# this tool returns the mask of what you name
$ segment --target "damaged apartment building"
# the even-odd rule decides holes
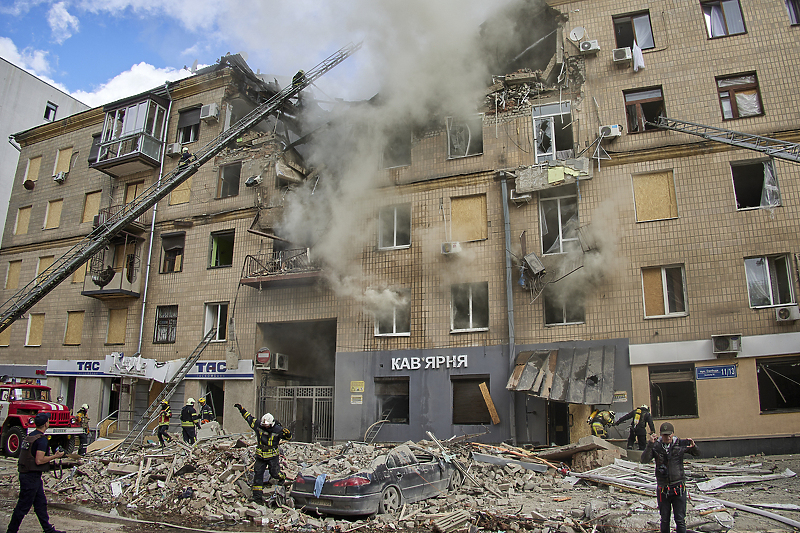
[[[800,4],[791,0],[531,1],[515,4],[481,27],[491,76],[472,114],[432,116],[421,124],[397,124],[379,158],[369,192],[315,225],[313,202],[326,192],[335,165],[313,149],[331,123],[302,97],[233,142],[9,328],[0,334],[0,349],[7,361],[43,365],[49,385],[72,405],[90,403],[92,418],[139,416],[160,390],[169,363],[192,352],[210,330],[214,337],[172,401],[207,395],[228,431],[246,430],[232,404],[272,413],[302,441],[419,440],[427,436],[475,435],[481,441],[564,445],[588,433],[587,417],[595,406],[623,413],[648,404],[657,423],[672,421],[678,434],[702,441],[704,453],[720,455],[791,450],[800,429],[797,233],[800,206],[794,72]],[[10,297],[101,221],[130,202],[180,163],[181,148],[196,152],[279,88],[253,73],[236,55],[185,80],[14,135],[22,148],[0,258],[5,274],[4,296]],[[621,425],[610,436],[627,437]]]

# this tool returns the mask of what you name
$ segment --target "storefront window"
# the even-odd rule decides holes
[[[800,370],[800,357],[785,357],[773,359],[761,359],[757,361],[757,378],[759,393],[760,412],[764,413],[768,412],[791,411],[800,410]]]
[[[387,420],[387,423],[396,424],[409,424],[409,377],[391,378],[379,378],[375,377],[375,394],[378,402],[379,416],[379,420]]]
[[[480,388],[480,383],[485,383],[488,390],[491,382],[488,376],[451,376],[453,396],[452,424],[457,425],[470,425],[491,424],[492,422],[489,410]]]
[[[698,413],[694,364],[674,365],[650,367],[649,371],[650,381],[651,412],[654,418],[697,417]]]

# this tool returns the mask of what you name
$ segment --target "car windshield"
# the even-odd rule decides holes
[[[12,394],[13,399],[18,400],[28,400],[49,401],[49,392],[47,389],[25,388],[16,388],[18,389],[13,389]]]

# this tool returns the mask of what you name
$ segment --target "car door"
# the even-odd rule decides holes
[[[415,456],[407,446],[401,445],[396,448],[391,452],[387,462],[392,477],[400,488],[404,501],[410,503],[419,500],[422,482],[417,462]]]

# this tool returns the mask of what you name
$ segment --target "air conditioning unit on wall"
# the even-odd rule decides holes
[[[796,305],[787,305],[785,306],[777,307],[775,310],[777,322],[792,322],[797,321],[800,317],[800,308]]]
[[[618,124],[613,124],[611,125],[606,125],[600,126],[599,131],[599,135],[604,138],[615,138],[621,136],[622,132],[622,126]]]
[[[444,242],[441,246],[441,253],[445,255],[460,253],[462,249],[460,242]]]
[[[180,157],[181,153],[181,143],[171,143],[166,145],[166,155],[174,158],[176,157]]]
[[[56,174],[53,178],[54,181],[59,184],[63,183],[66,179],[68,174],[67,172],[61,171]]]
[[[200,119],[202,120],[209,121],[213,120],[214,121],[218,120],[219,116],[219,106],[215,103],[210,103],[212,104],[202,105],[200,113]]]
[[[712,335],[711,339],[712,341],[712,352],[717,355],[727,354],[731,354],[735,355],[741,351],[741,335],[735,334],[737,335]]]
[[[277,371],[281,371],[285,372],[288,371],[289,357],[287,354],[277,353],[273,353],[271,357],[271,369]]]
[[[630,63],[632,59],[632,53],[631,48],[627,47],[622,48],[613,49],[612,56],[614,63]]]
[[[588,40],[580,43],[579,47],[581,54],[587,55],[591,54],[595,54],[600,51],[599,41],[595,40]]]

